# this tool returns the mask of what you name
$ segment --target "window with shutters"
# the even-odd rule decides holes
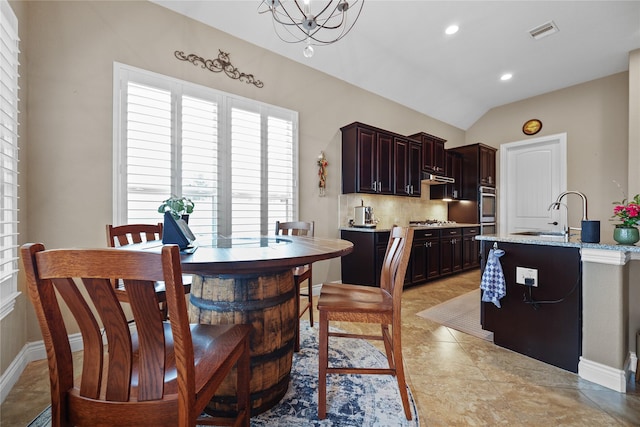
[[[121,64],[115,64],[114,105],[115,133],[114,156],[114,224],[162,222],[162,215],[156,211],[161,202],[172,195],[188,197],[194,201],[195,208],[188,224],[200,241],[205,242],[215,235],[252,235],[272,233],[276,220],[291,221],[297,217],[297,113],[284,109]]]
[[[0,189],[0,320],[13,310],[16,298],[19,294],[17,290],[18,228],[18,82],[19,75],[18,70],[19,41],[18,34],[18,21],[9,4],[6,0],[0,0],[0,170],[1,174]]]

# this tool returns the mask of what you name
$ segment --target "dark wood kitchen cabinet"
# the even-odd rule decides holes
[[[430,197],[432,200],[443,199],[449,199],[456,200],[461,198],[462,192],[462,155],[447,149],[445,155],[446,161],[445,176],[455,179],[455,182],[451,184],[433,185],[430,186]]]
[[[495,159],[496,149],[479,144],[478,151],[479,149],[479,185],[495,187],[496,185],[496,163]]]
[[[353,252],[341,258],[342,280],[345,283],[373,286],[380,286],[380,275],[385,253],[391,231],[374,231],[344,230],[341,230],[341,239],[348,240],[354,244]]]
[[[415,228],[411,255],[405,278],[405,286],[415,285],[434,280],[440,277],[479,267],[479,243],[474,238],[479,232],[479,227],[475,226],[467,227],[437,227]],[[355,229],[341,229],[341,238],[354,243],[354,249],[352,253],[341,258],[342,282],[349,283],[376,286],[380,286],[380,274],[390,234],[390,230],[367,230]]]
[[[422,155],[423,160],[422,163],[422,169],[424,169],[441,174],[445,173],[446,166],[445,149],[444,147],[446,140],[424,132],[420,132],[409,136],[410,139],[414,139],[422,143],[423,152]]]
[[[342,190],[344,194],[357,192],[361,193],[394,194],[395,181],[394,168],[394,134],[383,130],[356,122],[341,128],[342,134]]]
[[[475,240],[475,236],[480,235],[480,226],[476,227],[466,227],[462,229],[463,248],[462,263],[462,268],[465,269],[475,268],[480,266],[480,241]]]
[[[448,275],[462,270],[463,266],[463,253],[462,228],[447,228],[442,230],[440,245],[441,258],[440,263],[440,275]]]
[[[465,200],[478,201],[478,190],[479,186],[486,186],[495,187],[496,183],[496,162],[495,158],[497,149],[480,143],[464,146],[456,147],[446,151],[459,154],[462,159],[462,177],[461,198]],[[459,218],[453,218],[457,221],[462,221],[465,219]]]
[[[417,141],[406,138],[394,137],[394,155],[395,163],[394,167],[395,185],[395,195],[404,195],[416,197],[420,197],[421,193],[421,182],[422,144]]]
[[[414,232],[414,238],[411,259],[411,283],[419,283],[436,278],[440,275],[440,230],[427,229],[429,230],[417,229]]]

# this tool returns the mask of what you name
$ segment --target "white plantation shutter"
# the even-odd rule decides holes
[[[127,223],[151,223],[158,222],[161,218],[151,207],[160,204],[172,190],[171,174],[172,164],[172,134],[171,95],[170,91],[143,85],[128,81],[127,92],[128,97],[127,102],[126,133]]]
[[[19,52],[18,21],[6,0],[0,0],[0,171],[1,175],[0,186],[0,320],[12,311],[16,298],[19,294],[17,290],[18,228],[18,80],[18,58]]]
[[[231,212],[232,224],[231,231],[233,235],[255,235],[261,233],[261,225],[262,187],[261,183],[263,170],[262,163],[263,158],[261,132],[261,118],[259,113],[254,113],[236,108],[231,108],[231,115]]]
[[[188,96],[183,96],[182,101],[181,153],[182,160],[180,172],[181,176],[181,194],[191,199],[195,205],[195,214],[191,216],[189,223],[192,230],[205,241],[218,233],[218,205],[219,201],[218,192],[218,149],[218,103]]]
[[[268,163],[268,223],[273,224],[282,218],[294,218],[294,184],[295,168],[293,146],[292,142],[294,132],[293,123],[289,120],[269,116],[267,137],[268,145],[267,155]]]
[[[130,67],[116,63],[115,72],[117,81],[114,105],[119,107],[114,113],[117,138],[114,145],[115,158],[127,167],[115,166],[114,222],[119,223],[154,223],[163,219],[156,211],[161,201],[172,195],[190,197],[196,204],[188,223],[200,242],[206,242],[216,235],[254,235],[272,233],[276,220],[289,221],[296,219],[297,211],[297,168],[295,164],[297,149],[297,113]]]

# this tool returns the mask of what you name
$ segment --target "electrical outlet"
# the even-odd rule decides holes
[[[532,286],[537,287],[538,285],[538,270],[530,268],[522,267],[516,267],[516,283],[528,286]]]

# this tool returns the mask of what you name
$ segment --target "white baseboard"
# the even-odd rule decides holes
[[[603,364],[580,357],[578,368],[578,375],[582,378],[600,385],[622,393],[626,393],[627,373],[627,369],[621,370],[607,366]],[[625,368],[629,366],[630,358],[627,358],[627,362]]]
[[[44,343],[41,339],[40,341],[27,343],[21,350],[0,378],[0,404],[4,401],[26,367],[31,362],[46,359],[46,352]],[[83,346],[81,334],[77,333],[69,336],[70,343],[72,352],[82,350]]]

